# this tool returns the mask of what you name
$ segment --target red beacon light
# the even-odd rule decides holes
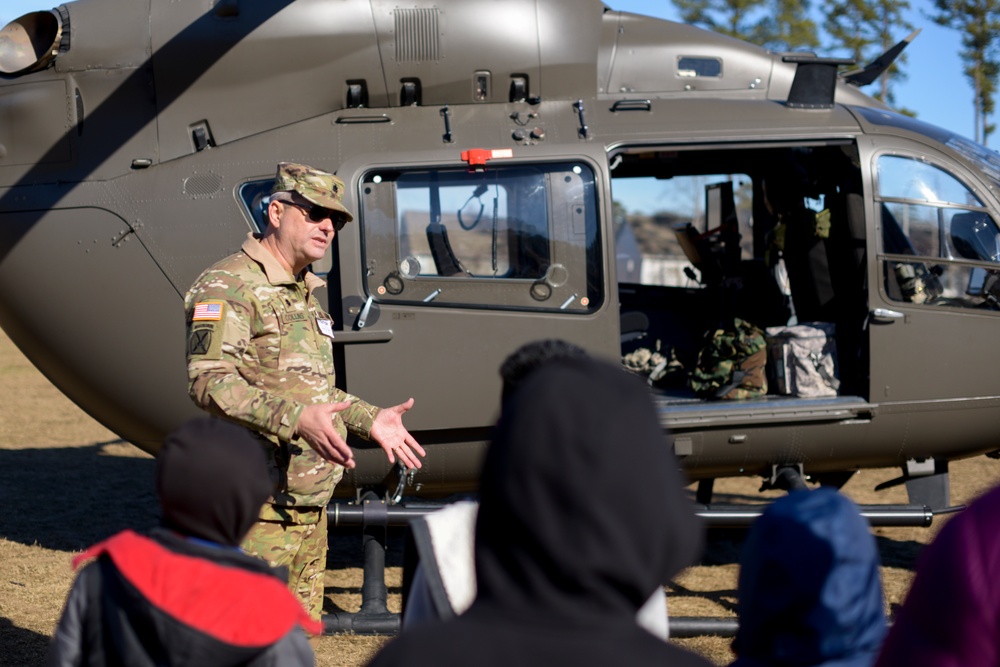
[[[513,149],[482,149],[478,148],[466,150],[461,152],[461,159],[469,164],[469,170],[473,172],[480,172],[485,171],[487,161],[493,159],[513,158]]]

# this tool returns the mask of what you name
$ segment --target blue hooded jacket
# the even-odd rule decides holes
[[[811,491],[795,491],[773,503],[753,525],[743,549],[738,588],[738,610],[740,626],[732,647],[738,657],[732,665],[740,667],[871,667],[887,631],[876,543],[869,526],[852,501],[833,489],[822,488]]]

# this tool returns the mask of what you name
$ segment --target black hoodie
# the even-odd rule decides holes
[[[476,536],[477,599],[467,613],[453,620],[404,632],[370,663],[373,667],[474,665],[485,667],[573,665],[580,667],[615,665],[708,665],[703,659],[654,637],[635,623],[636,612],[656,586],[665,583],[698,556],[701,544],[701,527],[685,494],[677,465],[644,385],[638,379],[604,362],[582,359],[551,362],[531,374],[506,402],[495,439],[484,461]]]

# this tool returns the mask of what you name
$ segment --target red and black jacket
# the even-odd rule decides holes
[[[320,623],[311,619],[296,597],[292,595],[278,573],[263,562],[236,550],[193,542],[167,530],[155,530],[148,538],[126,530],[88,549],[74,559],[74,567],[92,560],[79,574],[53,641],[49,665],[207,665],[313,665],[312,653],[300,628],[317,635],[323,631]]]

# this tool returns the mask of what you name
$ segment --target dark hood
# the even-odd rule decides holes
[[[783,666],[865,667],[872,664],[886,631],[878,552],[869,526],[851,500],[831,489],[822,488],[812,491],[796,491],[774,502],[752,526],[744,547],[739,576],[738,597],[739,631],[732,647],[740,658],[733,664],[743,667],[762,665]]]
[[[273,488],[262,449],[256,437],[243,427],[214,417],[205,417],[189,421],[167,437],[157,459],[156,484],[161,507],[163,525],[182,534],[230,546],[238,546],[259,515],[260,510]]]
[[[636,612],[653,591],[695,560],[702,545],[702,528],[684,491],[679,466],[652,405],[646,386],[633,376],[604,362],[583,359],[554,361],[531,374],[505,404],[494,441],[484,462],[476,537],[477,605],[551,623],[607,623],[612,617],[633,625]]]

